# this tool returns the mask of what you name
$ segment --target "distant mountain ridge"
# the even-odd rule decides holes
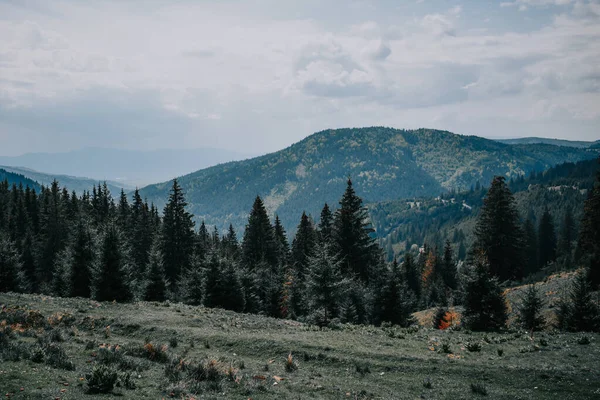
[[[231,151],[211,148],[189,149],[164,149],[148,151],[143,151],[103,148],[85,148],[80,150],[58,153],[29,153],[14,157],[0,156],[0,165],[7,165],[27,168],[53,175],[57,174],[88,177],[93,180],[118,182],[118,185],[124,185],[128,187],[142,186],[153,183],[164,181],[197,170],[221,163],[247,158],[251,155]]]
[[[548,144],[553,145],[580,148],[591,148],[596,147],[600,145],[600,140],[594,141],[574,141],[562,139],[541,138],[537,137],[528,137],[524,138],[504,139],[496,140],[502,143],[509,144]]]
[[[34,180],[30,179],[23,175],[8,171],[1,167],[0,168],[0,182],[8,181],[9,186],[14,184],[18,186],[21,185],[25,187],[29,186],[31,189],[35,189],[38,193],[41,188],[40,184]]]
[[[450,189],[466,189],[478,182],[489,182],[494,175],[516,176],[536,170],[541,171],[563,162],[574,162],[596,157],[598,152],[594,150],[545,144],[507,144],[479,137],[458,135],[445,131],[427,129],[403,130],[381,127],[323,130],[283,150],[251,159],[218,165],[180,177],[179,181],[186,194],[190,210],[200,220],[224,230],[231,222],[237,229],[245,227],[248,212],[256,195],[263,197],[269,212],[278,214],[284,225],[290,231],[294,230],[304,209],[316,219],[325,201],[335,208],[344,190],[347,178],[351,176],[358,194],[368,202],[374,202],[413,197],[436,196]],[[162,209],[168,197],[171,181],[144,187],[140,193]]]
[[[56,174],[49,174],[37,171],[27,168],[7,166],[0,166],[1,169],[11,173],[21,175],[44,186],[50,186],[53,181],[57,180],[62,187],[66,187],[70,191],[74,191],[79,194],[81,194],[85,191],[92,191],[92,187],[104,182],[105,181],[95,180],[90,178]],[[121,190],[129,191],[135,188],[118,182],[106,181],[108,189],[109,189],[114,197],[118,196]]]

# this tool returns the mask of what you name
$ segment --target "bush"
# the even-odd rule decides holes
[[[497,352],[498,356],[502,357],[504,353],[504,350],[502,349],[497,349]]]
[[[105,365],[97,365],[92,369],[91,373],[87,374],[86,377],[88,388],[88,393],[92,394],[99,393],[111,393],[118,379],[117,371],[113,368]]]
[[[423,383],[423,387],[427,389],[432,389],[433,387],[432,383],[430,379],[431,378],[425,378]]]
[[[355,363],[356,372],[360,374],[361,376],[365,376],[367,374],[371,373],[370,365],[366,364],[357,363],[356,365]]]
[[[443,343],[440,351],[445,354],[449,354],[452,353],[451,348],[450,350],[450,345],[447,343]]]
[[[583,336],[579,338],[578,337],[577,343],[581,345],[587,345],[591,343],[590,338],[587,336]]]
[[[471,383],[470,388],[473,393],[485,396],[488,394],[487,389],[483,384],[477,383]]]
[[[55,368],[63,369],[68,370],[75,370],[75,365],[69,360],[65,351],[58,343],[52,343],[44,348],[45,356],[45,360],[46,364]]]

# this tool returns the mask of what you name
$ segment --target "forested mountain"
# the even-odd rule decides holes
[[[42,185],[49,187],[52,183],[55,180],[59,181],[61,185],[81,195],[85,191],[89,191],[92,187],[105,182],[108,188],[112,193],[117,194],[123,189],[127,191],[131,190],[134,188],[119,182],[109,181],[100,181],[89,178],[72,176],[66,175],[50,174],[33,170],[28,168],[8,166],[0,166],[4,170],[8,172],[24,176],[25,177]]]
[[[0,167],[0,182],[7,181],[9,185],[17,185],[17,186],[21,185],[24,187],[28,186],[33,189],[37,190],[38,192],[41,186],[35,181],[26,177],[23,175],[12,172],[7,171]]]
[[[141,186],[166,180],[200,169],[221,163],[248,158],[251,154],[243,154],[226,150],[209,148],[189,149],[162,149],[146,151],[104,148],[94,147],[59,153],[29,153],[18,156],[0,156],[0,165],[8,165],[28,168],[50,174],[57,174],[83,176],[102,181],[115,181],[122,182],[116,185]]]
[[[526,138],[504,139],[497,140],[500,142],[507,144],[548,144],[557,146],[561,146],[579,148],[588,148],[600,145],[600,140],[594,141],[575,141],[560,139],[543,138],[535,137],[528,137]]]
[[[459,258],[464,259],[469,245],[473,240],[474,226],[485,196],[488,190],[479,184],[467,191],[447,193],[437,197],[404,199],[368,204],[371,219],[381,243],[389,258],[415,246],[419,247],[426,243],[441,250],[448,239]],[[587,160],[576,163],[565,163],[540,173],[532,173],[527,178],[521,177],[508,182],[509,187],[513,191],[520,217],[524,224],[528,219],[537,230],[545,210],[548,209],[559,238],[563,235],[565,222],[569,213],[573,225],[572,230],[576,231],[583,212],[583,205],[588,193],[593,187],[595,174],[598,168],[598,160]]]
[[[597,153],[591,150],[539,144],[521,145],[509,145],[478,137],[457,135],[449,132],[425,129],[413,130],[400,130],[381,127],[324,130],[278,152],[247,160],[219,165],[181,177],[179,181],[188,199],[189,209],[198,219],[223,230],[231,223],[237,228],[244,228],[252,200],[257,194],[262,197],[270,214],[278,214],[284,226],[289,230],[296,226],[297,212],[302,209],[315,218],[325,202],[336,205],[338,195],[343,189],[348,176],[352,177],[355,186],[368,202],[377,202],[402,198],[436,196],[452,189],[467,189],[478,182],[490,182],[494,175],[517,176],[536,170],[541,171],[559,163],[594,158]],[[161,208],[167,200],[170,182],[147,186],[140,194]]]

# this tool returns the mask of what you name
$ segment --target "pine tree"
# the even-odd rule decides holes
[[[236,233],[234,229],[232,224],[230,224],[228,230],[227,234],[223,237],[223,245],[225,256],[236,261],[239,257],[239,251],[240,251]]]
[[[197,256],[201,259],[205,259],[212,248],[210,237],[206,226],[204,221],[202,221],[200,226],[198,232],[196,239],[195,252]]]
[[[243,288],[237,272],[237,266],[235,262],[229,258],[224,261],[226,265],[222,273],[223,289],[224,289],[222,306],[223,308],[237,312],[243,312],[245,305],[245,301]]]
[[[493,180],[480,213],[475,230],[476,238],[474,248],[476,252],[483,252],[487,255],[491,274],[502,280],[519,279],[523,277],[523,268],[522,264],[524,243],[522,230],[519,223],[519,217],[513,196],[506,184],[504,177],[496,176]]]
[[[564,258],[566,265],[570,264],[573,247],[573,243],[575,239],[575,224],[571,208],[567,208],[561,228],[559,237],[558,246],[558,253]]]
[[[209,259],[206,271],[204,293],[204,298],[203,302],[205,306],[213,308],[217,307],[221,307],[224,301],[225,289],[223,286],[223,282],[221,278],[222,273],[220,260],[216,252],[213,252]]]
[[[16,246],[7,235],[0,233],[0,292],[15,292],[20,290],[20,273],[22,266],[21,261]]]
[[[123,189],[121,189],[118,206],[117,207],[117,222],[121,231],[127,236],[131,236],[131,210],[128,202],[127,197]]]
[[[277,259],[277,263],[282,266],[287,264],[290,254],[290,250],[285,230],[278,216],[279,215],[275,215],[275,222],[273,226],[273,230],[275,238],[276,245]]]
[[[109,224],[106,228],[101,243],[100,254],[96,268],[96,275],[94,280],[95,296],[96,300],[101,301],[115,301],[122,302],[132,300],[132,295],[129,284],[129,279],[128,268],[126,264],[127,257],[123,248],[123,244],[121,234],[115,224]]]
[[[149,262],[149,257],[153,244],[156,231],[153,226],[152,217],[147,204],[142,199],[137,188],[133,195],[133,199],[130,212],[130,219],[131,223],[129,240],[131,247],[131,259],[133,271],[136,278],[141,281],[145,279],[146,275],[146,269]]]
[[[72,242],[70,252],[70,291],[69,295],[72,297],[82,297],[87,298],[91,297],[92,275],[92,267],[96,259],[96,250],[95,248],[96,238],[90,227],[81,219],[77,226],[74,239]]]
[[[366,208],[363,206],[362,199],[357,196],[353,188],[351,180],[348,179],[346,190],[340,202],[340,208],[336,212],[334,218],[333,239],[335,244],[334,249],[339,256],[341,261],[342,272],[345,276],[350,277],[356,276],[367,284],[371,277],[373,265],[379,261],[378,247],[374,239],[370,236],[374,231],[368,220],[368,214]]]
[[[595,289],[600,287],[600,167],[596,175],[596,179],[594,187],[590,192],[584,206],[584,214],[581,221],[579,237],[579,242],[580,252],[583,256],[583,261],[587,267],[588,275],[592,288]],[[598,161],[600,164],[600,157]]]
[[[418,267],[414,261],[411,252],[406,252],[404,260],[402,267],[405,276],[405,280],[409,289],[413,292],[415,298],[419,299],[421,295],[421,274]]]
[[[33,293],[38,293],[38,281],[36,273],[37,267],[34,252],[34,239],[31,230],[28,230],[23,241],[21,257],[22,262],[23,280],[23,288],[26,292]]]
[[[545,325],[545,321],[541,313],[543,306],[543,302],[539,292],[535,285],[529,285],[527,290],[521,300],[521,304],[518,310],[519,314],[519,321],[523,327],[529,331],[537,331],[542,329]]]
[[[558,318],[560,327],[572,331],[600,331],[600,310],[597,304],[593,301],[592,294],[592,287],[585,272],[580,272],[573,282],[567,299],[563,299],[559,307]]]
[[[538,259],[539,264],[538,269],[541,269],[545,267],[550,263],[556,261],[556,236],[554,224],[551,216],[547,208],[546,208],[540,220],[538,231],[539,248]]]
[[[51,292],[54,297],[65,297],[71,292],[70,283],[70,268],[72,256],[69,248],[67,248],[58,254],[54,268],[53,278],[51,284]]]
[[[504,295],[496,279],[490,272],[490,268],[485,254],[481,253],[475,256],[471,274],[465,288],[466,291],[463,318],[465,326],[472,330],[477,331],[497,330],[505,327],[507,319],[507,312]]]
[[[395,325],[404,326],[408,326],[413,322],[411,316],[416,304],[416,299],[409,289],[404,281],[404,275],[396,259],[394,259],[390,270],[386,280],[387,283],[383,290],[383,314],[381,320],[389,322]]]
[[[306,277],[309,260],[314,254],[317,243],[317,237],[316,232],[308,216],[303,212],[300,222],[297,229],[296,235],[292,243],[291,260],[293,272],[292,276],[291,299],[292,314],[298,316],[303,315],[309,310],[305,301]]]
[[[326,324],[337,314],[344,288],[347,283],[340,270],[340,262],[335,259],[331,254],[330,246],[322,242],[316,249],[315,254],[310,259],[307,280],[307,295],[312,315],[318,314],[322,320],[319,322]]]
[[[538,238],[537,234],[532,218],[528,218],[525,222],[524,229],[524,234],[525,244],[524,251],[526,256],[526,260],[525,275],[529,275],[535,273],[538,269],[539,264],[538,257]]]
[[[244,234],[242,245],[242,261],[245,267],[252,271],[254,271],[260,263],[265,263],[270,266],[276,265],[278,261],[278,245],[275,238],[275,234],[268,217],[266,209],[261,198],[257,196],[251,210]]]
[[[194,223],[192,219],[192,215],[185,210],[187,204],[185,200],[183,192],[176,179],[174,178],[168,201],[164,209],[161,237],[161,244],[166,277],[170,284],[170,290],[177,298],[177,283],[182,272],[189,268],[193,252],[195,239],[194,230]]]
[[[446,286],[455,291],[457,287],[457,273],[456,264],[454,260],[452,247],[449,241],[446,241],[444,250],[444,254],[442,264],[442,273],[444,282]]]
[[[180,282],[180,294],[183,301],[188,304],[193,305],[201,305],[203,300],[204,278],[204,265],[205,259],[196,255],[192,258],[190,266],[183,272]]]
[[[320,215],[320,222],[318,226],[318,230],[319,238],[322,242],[326,242],[330,245],[332,243],[333,223],[333,215],[327,203],[325,203]]]
[[[160,248],[160,244],[158,240],[156,240],[149,255],[148,275],[143,297],[145,301],[157,301],[161,302],[167,300],[167,285],[164,270],[164,265]]]

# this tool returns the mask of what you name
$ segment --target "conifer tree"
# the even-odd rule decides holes
[[[115,224],[111,223],[106,228],[101,243],[100,253],[96,269],[96,275],[94,281],[94,294],[97,301],[115,301],[122,302],[131,300],[132,298],[129,282],[128,266],[126,264],[127,257],[124,250],[121,234]]]
[[[600,331],[600,310],[598,306],[594,301],[592,295],[592,287],[585,272],[580,272],[573,282],[567,299],[563,299],[559,305],[557,315],[560,328],[572,331]]]
[[[593,289],[600,288],[600,168],[598,168],[594,187],[590,192],[584,206],[584,213],[581,221],[579,237],[579,242],[580,252],[583,256],[583,261],[587,268],[588,274],[588,278]],[[600,157],[598,161],[600,165]]]
[[[320,215],[320,221],[318,227],[319,239],[324,242],[331,244],[332,243],[333,223],[333,215],[327,203],[325,203]]]
[[[38,293],[38,282],[36,272],[36,264],[34,252],[34,239],[30,229],[28,230],[23,241],[21,257],[22,262],[23,280],[22,284],[24,291],[31,293]]]
[[[210,255],[206,271],[204,293],[204,300],[203,302],[206,307],[220,307],[224,301],[225,288],[223,286],[223,282],[221,278],[222,273],[220,260],[216,252],[212,252],[211,257]]]
[[[186,211],[187,204],[185,200],[183,192],[176,179],[174,179],[167,204],[164,209],[163,216],[161,238],[161,244],[166,277],[170,284],[170,290],[177,298],[177,283],[182,272],[189,268],[193,252],[195,239],[194,230],[194,224],[191,214]]]
[[[96,238],[90,227],[81,219],[77,226],[76,232],[70,248],[70,263],[69,267],[70,273],[70,291],[69,295],[72,297],[81,297],[88,298],[91,296],[92,276],[92,271],[93,265],[96,259],[96,251],[95,246]]]
[[[190,266],[183,272],[180,282],[180,294],[183,301],[188,304],[193,305],[201,305],[203,300],[204,288],[204,265],[205,259],[196,255],[192,258]]]
[[[472,330],[477,331],[497,330],[505,327],[507,319],[507,312],[504,295],[495,277],[491,274],[489,264],[486,257],[482,252],[474,256],[474,262],[465,290],[466,291],[463,318],[465,326]]]
[[[148,275],[143,297],[145,301],[157,301],[161,302],[167,300],[167,287],[162,256],[160,249],[160,243],[156,239],[149,256]]]
[[[370,236],[374,230],[368,221],[368,214],[366,209],[363,205],[361,198],[357,196],[353,188],[351,180],[348,179],[346,190],[340,202],[340,209],[337,210],[334,217],[333,238],[335,244],[334,249],[339,256],[341,261],[342,273],[349,278],[355,276],[365,283],[368,284],[372,274],[372,269],[375,263],[379,262],[378,248],[374,239]]]
[[[13,291],[15,292],[20,290],[20,273],[22,266],[20,258],[15,245],[7,235],[0,233],[0,292],[9,292]]]
[[[408,287],[414,294],[415,298],[419,299],[421,295],[421,274],[415,262],[411,253],[407,252],[405,255],[404,261],[402,266],[403,272],[405,276],[405,280]]]
[[[547,208],[546,208],[540,220],[538,231],[539,248],[538,259],[539,264],[538,269],[544,268],[547,264],[556,260],[556,236],[554,224],[551,216]]]
[[[131,223],[129,240],[131,248],[131,259],[133,271],[137,280],[144,280],[146,277],[146,270],[149,263],[149,257],[153,244],[156,232],[153,226],[152,217],[147,204],[142,199],[137,188],[133,195],[133,199],[130,211],[130,219]]]
[[[449,241],[446,241],[444,249],[444,254],[442,264],[442,273],[444,282],[446,286],[455,291],[457,287],[457,275],[456,264],[454,260],[452,247]]]
[[[568,265],[570,260],[573,247],[573,242],[575,239],[575,224],[571,208],[567,208],[562,225],[560,231],[559,239],[557,247],[560,255],[565,259]]]
[[[506,184],[504,177],[496,176],[493,180],[482,207],[475,230],[476,238],[474,248],[476,252],[483,252],[487,255],[491,274],[502,280],[519,279],[523,277],[523,234],[519,222],[519,217],[513,196]]]
[[[278,256],[277,244],[273,228],[270,223],[266,209],[261,198],[257,196],[251,210],[244,234],[242,245],[242,260],[245,267],[253,272],[261,262],[271,267],[277,264]]]
[[[317,241],[316,231],[307,215],[304,211],[298,226],[296,235],[292,243],[291,260],[293,272],[292,276],[291,299],[291,303],[292,313],[297,316],[305,315],[308,307],[305,300],[306,282],[306,277],[309,260],[314,254]]]
[[[518,310],[519,314],[518,317],[519,321],[524,328],[530,331],[537,331],[542,329],[545,325],[545,321],[541,313],[543,306],[543,302],[538,289],[535,285],[529,285],[525,293],[522,297],[520,306]]]
[[[234,229],[232,224],[230,224],[228,230],[227,234],[224,236],[223,241],[224,252],[227,257],[233,260],[237,260],[239,257],[239,245],[236,233]]]
[[[237,312],[243,312],[245,305],[245,301],[243,288],[237,272],[237,266],[235,262],[229,258],[225,260],[226,265],[222,273],[222,277],[224,293],[222,297],[223,301],[221,305],[223,308]]]
[[[314,255],[310,257],[307,284],[307,295],[309,302],[312,315],[318,315],[321,323],[326,324],[337,315],[337,314],[344,288],[347,283],[340,270],[340,262],[336,258],[331,255],[331,251],[328,245],[324,243],[320,243],[317,247]]]
[[[383,314],[381,320],[400,326],[408,326],[413,322],[411,316],[416,304],[416,299],[409,290],[404,280],[404,276],[400,267],[396,259],[394,259],[386,280],[387,283],[383,290]]]
[[[287,264],[290,254],[290,250],[285,230],[278,216],[279,215],[275,215],[275,222],[273,226],[273,230],[275,238],[276,245],[277,259],[278,264],[283,266]]]
[[[204,221],[202,221],[197,234],[196,241],[195,252],[197,256],[201,259],[205,259],[212,247],[209,233]]]
[[[526,276],[535,273],[538,269],[539,264],[538,257],[538,251],[539,249],[537,232],[534,226],[532,218],[530,217],[525,221],[524,230],[524,251],[526,258],[526,265],[524,273]]]
[[[117,207],[117,222],[121,231],[126,235],[129,236],[131,235],[131,210],[128,202],[127,197],[123,189],[121,189],[118,206]]]
[[[65,297],[71,292],[70,283],[70,268],[72,256],[69,248],[66,248],[58,254],[54,270],[53,278],[51,284],[51,292],[54,297]]]

